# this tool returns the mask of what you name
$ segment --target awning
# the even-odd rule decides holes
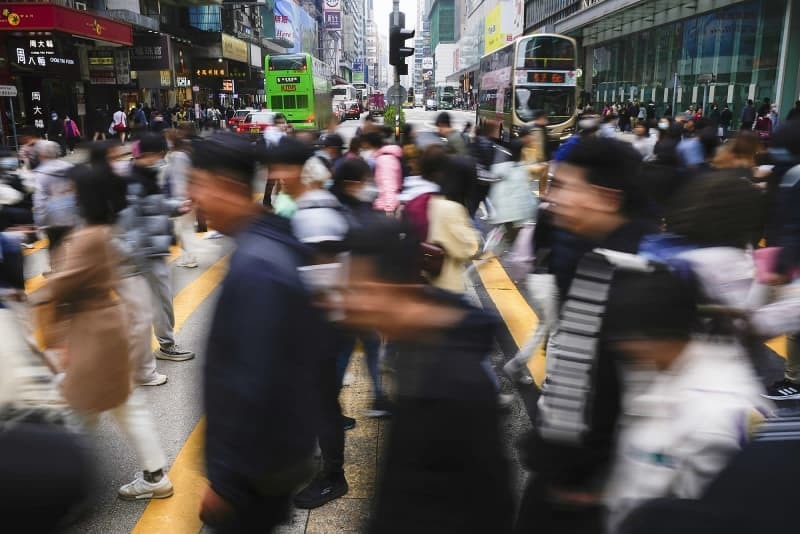
[[[480,64],[476,62],[476,64],[460,70],[446,77],[446,82],[459,82],[461,77],[462,76],[467,74],[471,72],[476,72],[480,69]]]
[[[82,11],[78,11],[58,5],[42,3],[5,3],[0,5],[0,31],[24,32],[29,31],[57,31],[93,40],[129,46],[133,44],[132,29],[130,25]]]

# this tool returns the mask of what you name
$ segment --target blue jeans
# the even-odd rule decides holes
[[[381,343],[381,338],[376,332],[364,331],[357,332],[343,332],[340,336],[340,346],[337,358],[337,369],[338,381],[340,388],[342,383],[344,376],[357,340],[360,339],[365,352],[368,371],[373,384],[374,398],[379,399],[383,397],[383,393],[381,385],[379,366],[379,359]]]

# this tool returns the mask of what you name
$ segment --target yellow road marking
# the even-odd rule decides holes
[[[522,346],[538,323],[538,318],[497,259],[483,262],[477,269],[483,285],[508,328],[518,348]],[[544,348],[540,346],[528,364],[528,368],[537,386],[541,387],[545,376],[545,361]]]
[[[45,285],[47,279],[41,274],[36,276],[25,281],[25,290],[28,295],[36,291]]]
[[[45,239],[38,240],[33,243],[33,248],[27,249],[23,249],[23,255],[26,256],[32,254],[49,246],[49,241],[46,237]]]
[[[184,444],[169,472],[175,489],[174,495],[168,499],[150,501],[133,531],[137,534],[156,534],[160,533],[179,534],[196,534],[202,526],[198,516],[201,499],[206,485],[202,469],[203,461],[203,433],[204,419],[201,419]],[[227,271],[228,256],[224,256],[175,296],[173,306],[175,314],[175,331],[178,332],[192,313],[198,308],[219,284]],[[153,339],[153,350],[158,349],[158,343]]]
[[[787,357],[787,340],[786,336],[781,336],[771,340],[766,343],[766,345],[780,356],[786,359]]]
[[[201,500],[207,484],[203,470],[204,447],[203,443],[205,422],[202,418],[188,437],[171,468],[169,474],[174,487],[174,495],[169,499],[151,500],[131,534],[197,534],[203,526],[199,518],[199,509]]]

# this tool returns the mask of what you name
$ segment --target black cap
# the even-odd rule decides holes
[[[163,135],[155,133],[145,133],[139,141],[138,150],[140,154],[149,153],[157,153],[166,152],[168,148],[166,140]]]
[[[323,136],[320,141],[320,146],[328,148],[343,148],[344,144],[343,138],[339,134],[334,133]]]
[[[256,153],[254,145],[247,138],[231,133],[217,133],[209,137],[196,139],[193,143],[192,160],[192,166],[229,177],[250,185],[255,171]]]
[[[267,159],[270,164],[278,164],[303,166],[308,159],[313,155],[313,151],[311,147],[305,143],[292,137],[285,136],[281,138],[278,144],[273,147],[268,147],[267,152]]]
[[[449,113],[445,112],[440,112],[436,119],[435,126],[444,126],[451,127],[451,118]]]

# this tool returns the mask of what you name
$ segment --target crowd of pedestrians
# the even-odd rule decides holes
[[[501,125],[489,120],[458,130],[447,112],[436,117],[437,142],[423,144],[410,124],[395,144],[382,126],[367,120],[348,144],[339,133],[297,134],[276,123],[256,142],[228,131],[194,138],[163,113],[148,116],[141,107],[96,120],[120,139],[92,144],[88,163],[73,165],[64,161],[59,141],[30,139],[19,153],[24,169],[1,191],[3,230],[30,223],[49,239],[50,267],[45,287],[24,299],[19,243],[11,232],[0,234],[2,293],[0,328],[12,339],[0,351],[0,400],[13,413],[13,384],[2,381],[21,354],[43,353],[70,413],[61,424],[26,419],[8,433],[0,422],[0,473],[19,473],[13,454],[29,469],[29,480],[53,486],[37,503],[41,524],[65,520],[88,490],[86,458],[75,435],[108,411],[133,445],[142,471],[117,491],[127,500],[169,498],[174,492],[166,456],[142,388],[168,383],[156,360],[191,361],[195,352],[178,346],[168,263],[173,243],[180,242],[179,267],[197,268],[202,255],[196,233],[200,222],[231,238],[234,246],[209,328],[203,374],[207,487],[199,516],[215,533],[268,532],[288,519],[292,507],[315,509],[350,492],[345,465],[346,432],[358,423],[342,411],[339,398],[356,347],[363,349],[374,395],[367,416],[391,418],[366,532],[542,532],[546,533],[755,532],[778,527],[791,495],[777,495],[756,518],[721,505],[721,498],[747,494],[765,471],[787,486],[797,469],[777,470],[768,458],[798,444],[795,433],[774,427],[784,401],[800,398],[800,294],[800,121],[796,112],[778,124],[773,105],[764,100],[760,108],[746,107],[735,132],[729,107],[656,117],[654,105],[635,102],[582,113],[574,136],[557,147],[549,140],[547,113],[541,112],[508,143],[500,139]],[[539,320],[515,355],[495,370],[492,359],[503,323],[497,315],[475,304],[466,291],[474,269],[496,259],[529,272],[520,279]],[[515,499],[503,425],[503,376],[524,394],[539,392],[530,409],[532,431],[517,446],[527,476],[523,493]],[[784,377],[774,377],[775,358],[764,342],[786,334],[789,355]],[[57,450],[72,460],[70,466],[32,465],[30,455]],[[546,376],[538,384],[526,365],[537,349],[546,353]],[[135,141],[131,155],[121,149],[129,129]],[[25,491],[8,500],[30,507]],[[13,210],[27,202],[30,220]],[[758,123],[763,117],[771,122],[766,137]],[[38,347],[24,336],[37,328]]]

